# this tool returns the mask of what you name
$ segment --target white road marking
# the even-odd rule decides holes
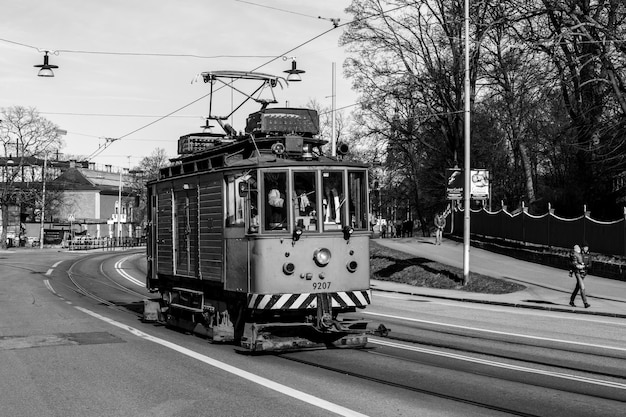
[[[377,292],[375,298],[387,298],[391,299],[411,301],[410,297],[422,299],[427,299],[429,304],[485,311],[491,311],[500,313],[504,312],[508,314],[545,316],[539,311],[532,309],[511,308],[506,306],[492,307],[487,304],[481,304],[466,302],[460,300],[455,302],[447,302],[435,300],[423,295],[413,294],[407,294],[403,297],[398,295],[390,295]],[[582,315],[573,315],[570,313],[564,312],[552,311],[553,314],[558,314],[559,319],[565,319],[580,322],[587,322],[603,324],[607,324],[621,326],[626,326],[626,321],[615,319],[611,321],[594,318],[585,317]]]
[[[48,279],[45,279],[44,282],[45,286],[54,294],[57,295],[56,291],[54,289],[51,285]]]
[[[50,268],[50,270],[49,268],[45,274],[46,276],[50,276],[53,273],[54,269]]]
[[[60,261],[56,262],[56,263],[52,265],[52,268],[55,268],[63,262],[64,261]]]
[[[367,342],[380,345],[418,352],[470,362],[517,371],[542,375],[569,380],[625,390],[626,390],[626,384],[602,380],[569,374],[531,368],[498,362],[456,354],[429,349],[421,348],[369,337]]]
[[[145,283],[142,282],[133,277],[125,271],[123,270],[122,265],[127,259],[135,255],[132,255],[125,257],[120,260],[115,264],[115,268],[118,273],[124,278],[134,284],[143,287],[145,287]]]
[[[481,332],[502,335],[510,336],[529,339],[547,341],[581,346],[598,348],[623,352],[626,352],[626,348],[622,348],[588,343],[536,336],[499,331],[452,324],[431,321],[399,316],[379,313],[376,313],[364,311],[362,314],[370,315],[389,318],[422,323],[446,327],[456,328]]]
[[[91,316],[129,332],[136,336],[176,351],[209,365],[245,379],[249,381],[320,408],[327,410],[341,416],[354,417],[367,417],[366,415],[303,392],[246,371],[235,367],[162,339],[152,336],[137,329],[96,313],[90,310],[76,306],[77,309]]]

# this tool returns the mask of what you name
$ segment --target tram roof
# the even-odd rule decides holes
[[[213,147],[199,152],[173,159],[171,165],[160,170],[160,180],[220,170],[232,169],[237,167],[244,168],[301,167],[340,166],[358,168],[364,168],[368,165],[358,162],[348,161],[335,157],[325,155],[321,153],[321,146],[325,145],[327,141],[314,138],[304,138],[304,142],[318,148],[319,152],[310,158],[305,158],[302,154],[285,152],[279,155],[272,151],[271,146],[276,143],[282,143],[286,136],[272,136],[257,138],[248,135],[234,140],[217,141]]]

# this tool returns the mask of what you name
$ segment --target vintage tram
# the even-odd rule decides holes
[[[366,321],[342,317],[342,313],[352,312],[371,303],[369,257],[368,174],[366,165],[344,161],[340,154],[347,149],[339,144],[339,156],[324,156],[323,147],[327,142],[318,138],[319,124],[317,111],[300,108],[272,108],[267,101],[258,100],[262,108],[247,118],[245,132],[239,133],[223,122],[227,117],[208,116],[223,127],[223,133],[208,131],[182,136],[179,141],[179,157],[160,171],[159,178],[148,184],[148,289],[158,293],[159,316],[169,325],[208,337],[212,341],[234,341],[250,351],[280,351],[313,347],[361,347],[367,343]],[[203,72],[204,81],[213,85],[220,79],[260,81],[265,87],[274,87],[285,80],[264,73]]]

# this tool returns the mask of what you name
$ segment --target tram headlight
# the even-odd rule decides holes
[[[330,261],[331,257],[331,251],[326,248],[322,248],[320,249],[316,249],[314,253],[313,258],[315,262],[318,266],[323,267],[327,265]]]
[[[348,262],[346,265],[348,271],[352,273],[355,272],[358,266],[358,264],[355,260]]]

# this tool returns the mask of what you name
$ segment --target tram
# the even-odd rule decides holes
[[[368,171],[365,165],[342,160],[347,146],[339,144],[336,156],[323,154],[326,141],[319,139],[319,118],[315,109],[271,107],[276,101],[245,95],[259,103],[261,108],[247,117],[244,133],[225,123],[230,116],[218,117],[210,114],[206,121],[218,123],[224,132],[205,131],[182,136],[178,143],[179,156],[159,172],[159,178],[148,184],[147,289],[158,294],[158,318],[170,326],[201,335],[215,342],[235,342],[245,349],[254,352],[326,347],[363,347],[367,342],[367,321],[342,316],[371,304],[369,255],[368,200]],[[251,81],[271,90],[286,80],[267,74],[231,71],[203,72],[202,79],[213,87],[219,83],[230,86],[235,81]]]

